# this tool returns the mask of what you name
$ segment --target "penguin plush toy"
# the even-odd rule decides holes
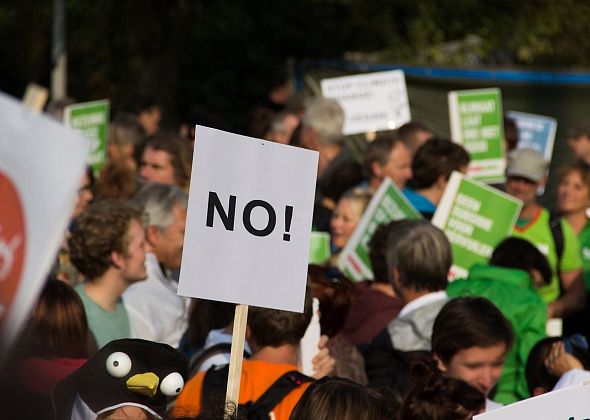
[[[54,393],[57,420],[94,420],[97,416],[122,407],[131,406],[140,408],[154,417],[162,419],[165,414],[167,403],[181,392],[186,378],[187,360],[182,354],[168,345],[139,339],[123,339],[112,341],[102,348],[79,369],[58,384]]]

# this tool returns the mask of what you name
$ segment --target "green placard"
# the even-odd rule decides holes
[[[352,280],[359,281],[366,279],[373,279],[373,274],[368,253],[368,244],[378,226],[393,220],[412,219],[418,219],[422,217],[418,211],[409,203],[401,191],[394,185],[390,179],[386,178],[375,193],[351,237],[342,251],[338,260],[338,268]]]
[[[330,235],[326,232],[311,232],[310,250],[309,257],[309,264],[323,264],[329,259],[331,255],[330,250]]]
[[[76,104],[68,106],[64,110],[64,122],[66,126],[78,131],[85,136],[90,139],[90,148],[88,158],[88,162],[95,173],[99,173],[106,161],[106,152],[110,102],[109,100],[96,101]]]
[[[512,230],[522,206],[522,202],[496,189],[464,176],[457,172],[453,172],[432,221],[434,225],[444,230],[452,246],[453,258],[453,265],[451,277],[466,277],[469,269],[474,263],[487,263],[496,245],[511,234]]]
[[[462,144],[471,156],[471,162],[468,169],[468,174],[474,178],[486,183],[497,183],[505,181],[505,162],[503,142],[503,120],[501,92],[498,88],[448,92],[448,96],[451,131],[451,136],[454,141]]]

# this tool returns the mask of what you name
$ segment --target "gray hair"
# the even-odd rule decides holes
[[[275,133],[286,134],[287,132],[287,128],[285,122],[288,117],[291,116],[298,118],[296,113],[284,111],[277,114],[272,118],[271,123],[271,132]]]
[[[120,114],[109,124],[108,140],[109,144],[124,145],[137,145],[141,143],[144,137],[141,126],[135,117],[130,114]]]
[[[451,246],[443,231],[436,227],[426,220],[404,220],[392,227],[388,240],[386,251],[389,275],[391,276],[394,266],[399,273],[400,283],[403,287],[417,291],[437,291],[446,289],[448,282],[447,277],[452,261]]]
[[[156,183],[146,183],[140,189],[135,196],[135,200],[144,207],[144,211],[148,218],[148,226],[154,226],[162,230],[164,230],[171,226],[174,220],[172,211],[175,205],[186,209],[188,204],[188,195],[175,185],[168,185]]]
[[[313,99],[307,106],[302,121],[303,127],[313,128],[318,135],[320,144],[324,145],[337,144],[342,142],[342,133],[344,122],[344,112],[340,105],[334,100],[321,97]]]

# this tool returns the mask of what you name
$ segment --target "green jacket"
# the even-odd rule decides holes
[[[495,304],[512,325],[515,337],[515,342],[513,348],[507,355],[502,376],[497,385],[497,392],[493,400],[507,404],[529,397],[525,374],[526,362],[530,351],[535,343],[546,336],[545,330],[547,319],[547,310],[546,305],[538,295],[532,285],[532,281],[528,273],[522,270],[476,264],[471,268],[467,279],[452,281],[446,291],[449,297],[469,296],[480,296],[488,299]]]

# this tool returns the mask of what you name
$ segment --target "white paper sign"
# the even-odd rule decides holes
[[[303,312],[318,159],[317,152],[197,126],[183,257],[178,291],[179,295],[300,312]]]
[[[345,121],[343,131],[345,135],[355,134],[382,130],[395,129],[411,120],[409,103],[404,74],[402,70],[393,70],[366,74],[324,79],[321,82],[322,96],[336,100],[340,104],[345,113]]]
[[[524,419],[553,420],[582,420],[590,418],[590,385],[581,385],[551,392],[536,397],[527,399],[490,412],[475,416],[473,420],[520,420]]]
[[[25,108],[20,103],[0,93],[0,128],[2,132],[0,139],[0,343],[11,343],[17,334],[41,288],[52,263],[55,258],[74,204],[74,200],[84,168],[89,146],[88,140],[57,122]]]
[[[309,376],[313,376],[315,373],[312,362],[314,357],[319,353],[319,344],[321,337],[321,332],[319,307],[320,303],[317,298],[313,298],[313,313],[311,321],[307,328],[303,338],[300,340],[300,364],[302,373]]]

